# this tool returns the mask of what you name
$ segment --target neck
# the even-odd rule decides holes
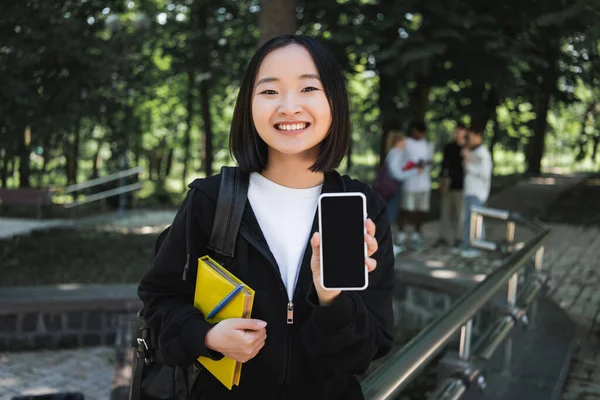
[[[314,187],[324,183],[324,172],[313,172],[309,170],[309,167],[314,164],[314,159],[306,159],[299,157],[295,157],[278,153],[270,152],[268,162],[266,168],[262,171],[262,175],[271,181],[283,186],[291,188],[301,189]]]

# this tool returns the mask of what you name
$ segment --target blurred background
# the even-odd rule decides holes
[[[237,0],[133,1],[109,0],[63,1],[3,1],[0,10],[1,45],[0,50],[0,174],[2,187],[62,187],[135,166],[143,166],[145,185],[138,198],[153,205],[181,195],[191,178],[214,173],[220,165],[231,162],[226,146],[234,101],[245,65],[260,42],[277,33],[296,32],[318,37],[331,48],[344,71],[352,101],[353,144],[343,169],[364,179],[372,179],[389,130],[402,129],[414,118],[428,122],[428,138],[439,148],[452,136],[455,119],[486,130],[486,142],[493,153],[496,175],[555,170],[570,171],[597,168],[600,135],[597,115],[600,111],[598,39],[600,35],[598,4],[595,0],[567,1],[563,0],[483,2],[474,0],[385,1],[349,0],[310,2],[285,0],[253,1]]]
[[[550,194],[504,196],[513,202],[497,204],[510,209],[525,198],[540,202],[554,195],[533,215],[546,221],[597,226],[600,221],[598,168],[600,163],[600,5],[597,0],[506,0],[499,2],[476,0],[261,0],[10,0],[0,2],[0,257],[0,322],[6,334],[0,335],[0,351],[114,344],[117,316],[103,313],[98,322],[82,310],[81,328],[106,327],[106,336],[94,337],[79,333],[68,343],[49,334],[56,314],[56,330],[68,330],[72,316],[59,309],[34,315],[28,332],[26,314],[9,314],[15,298],[45,301],[57,292],[18,291],[23,288],[63,285],[61,291],[75,290],[83,284],[126,284],[127,299],[135,299],[134,287],[153,260],[155,236],[169,224],[191,180],[219,172],[220,166],[233,164],[228,151],[228,136],[236,95],[248,61],[259,45],[279,33],[301,33],[320,38],[333,52],[344,74],[351,99],[352,143],[340,171],[371,183],[385,154],[386,137],[394,130],[405,131],[412,120],[426,121],[428,139],[435,147],[431,221],[438,219],[437,178],[444,145],[453,140],[456,121],[484,132],[484,141],[494,160],[492,197],[527,181],[551,187],[561,176],[573,179]],[[0,391],[7,398],[22,393],[22,382],[0,380]],[[0,367],[16,376],[15,359],[7,356]],[[19,342],[12,339],[11,332],[32,333]],[[106,355],[97,349],[86,360]],[[50,384],[43,386],[58,391],[62,385]],[[38,342],[39,331],[45,334],[46,342]],[[564,240],[582,240],[566,233]]]

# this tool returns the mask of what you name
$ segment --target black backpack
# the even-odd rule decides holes
[[[144,322],[143,309],[138,313],[135,335],[131,343],[135,350],[132,378],[129,400],[184,400],[188,397],[201,370],[202,366],[197,362],[186,368],[165,365],[161,361],[156,333]],[[248,175],[236,167],[221,167],[221,181],[211,235],[208,248],[216,254],[215,258],[223,262],[234,257],[235,244],[245,205],[248,188]],[[157,253],[170,229],[166,228],[157,238],[154,252]],[[189,257],[190,237],[185,239]],[[190,224],[190,217],[186,222]]]

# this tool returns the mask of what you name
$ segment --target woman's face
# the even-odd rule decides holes
[[[316,159],[320,143],[325,139],[332,123],[331,110],[315,65],[308,51],[301,45],[290,45],[270,52],[264,59],[259,69],[254,86],[252,102],[252,115],[254,124],[259,135],[269,147],[269,155],[275,152],[281,155],[298,156],[311,161]]]

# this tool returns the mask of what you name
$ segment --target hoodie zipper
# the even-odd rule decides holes
[[[287,321],[288,327],[294,323],[294,300],[296,300],[300,278],[302,270],[302,266],[308,262],[310,268],[310,260],[307,260],[308,254],[308,249],[310,248],[310,244],[308,244],[303,254],[301,263],[300,268],[297,272],[297,277],[295,287],[292,295],[292,299],[288,302],[287,309]],[[291,336],[288,328],[286,331],[286,340],[285,367],[283,373],[283,377],[281,381],[281,386],[282,390],[285,383],[289,380],[289,376],[291,360],[290,354],[292,349]]]
[[[273,271],[279,279],[280,289],[283,293],[286,293],[286,297],[288,301],[286,305],[286,325],[293,325],[294,315],[294,305],[292,300],[287,295],[287,291],[276,262],[273,257],[265,248],[260,241],[255,238],[253,234],[250,231],[249,234],[242,233],[246,240],[256,248],[268,261]],[[281,386],[283,386],[287,378],[289,367],[289,355],[291,343],[289,329],[286,328],[284,354],[284,365],[281,376],[279,380]]]

